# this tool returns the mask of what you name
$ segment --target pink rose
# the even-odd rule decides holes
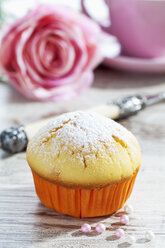
[[[32,99],[47,100],[55,100],[69,98],[81,92],[91,84],[93,80],[93,69],[102,61],[102,54],[99,47],[98,41],[101,31],[98,25],[88,18],[81,14],[75,12],[71,9],[66,7],[58,6],[53,7],[43,5],[30,12],[23,18],[12,25],[3,37],[0,50],[0,60],[1,66],[4,72],[8,77],[10,82],[23,94],[27,97]]]

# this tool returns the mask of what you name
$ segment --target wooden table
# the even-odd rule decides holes
[[[122,248],[130,246],[125,239],[117,240],[114,235],[114,230],[121,226],[119,222],[119,217],[122,213],[122,210],[111,216],[101,218],[83,219],[78,219],[61,215],[48,209],[42,205],[36,196],[31,173],[26,161],[25,152],[11,156],[1,151],[0,172],[0,248],[18,248],[31,247],[48,248],[95,247],[115,247]],[[134,206],[134,212],[130,219],[130,224],[123,227],[127,235],[133,235],[137,238],[134,247],[156,247],[161,248],[165,247],[165,103],[163,103],[149,108],[135,116],[121,122],[137,136],[142,148],[143,160],[140,172],[137,178],[132,195],[128,202]],[[155,75],[140,75],[111,71],[105,68],[99,68],[96,72],[95,84],[83,95],[70,101],[57,103],[44,103],[28,101],[26,100],[8,85],[0,84],[0,130],[12,125],[23,124],[66,111],[81,109],[105,102],[122,95],[126,95],[138,93],[151,94],[165,90],[165,75],[153,76]],[[94,231],[88,235],[83,235],[80,231],[80,225],[85,222],[89,222],[94,228],[97,222],[103,222],[107,227],[107,231],[101,235],[97,235]],[[155,241],[149,242],[145,239],[145,231],[149,229],[153,230],[156,236]]]

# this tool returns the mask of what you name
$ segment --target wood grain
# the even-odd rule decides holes
[[[63,216],[44,207],[38,199],[35,193],[31,172],[26,162],[25,152],[11,156],[1,151],[0,170],[0,248],[22,248],[27,247],[34,248],[75,247],[79,248],[92,247],[111,247],[124,248],[130,246],[125,239],[117,240],[114,235],[114,230],[121,226],[119,222],[119,216],[123,213],[122,210],[111,216],[99,218],[83,219],[78,219],[67,216]],[[165,151],[165,102],[147,109],[137,115],[120,122],[136,135],[142,147],[143,161],[140,172],[137,178],[132,195],[128,202],[133,205],[135,210],[130,219],[130,224],[127,226],[122,226],[128,236],[130,234],[136,236],[136,243],[134,247],[141,248],[154,247],[165,248]],[[70,101],[57,103],[43,103],[27,101],[21,96],[7,85],[0,85],[0,99],[1,103],[0,112],[0,130],[9,126],[19,123],[27,124],[31,121],[37,120],[67,111],[91,107],[105,102],[122,95],[139,93],[150,94],[165,90],[165,75],[153,76],[120,73],[101,68],[96,71],[95,85],[83,95]],[[80,225],[85,222],[92,224],[92,232],[88,235],[83,235],[80,231]],[[97,235],[94,230],[95,225],[99,222],[104,223],[107,227],[107,231],[101,235]],[[153,230],[156,236],[155,240],[151,242],[146,241],[144,235],[147,229]]]

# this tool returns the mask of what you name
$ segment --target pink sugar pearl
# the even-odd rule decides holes
[[[129,217],[126,215],[122,215],[120,218],[120,222],[125,225],[127,225],[129,222]]]
[[[101,223],[100,223],[96,225],[96,232],[100,234],[103,233],[106,229],[105,225]]]
[[[91,226],[88,224],[86,223],[81,226],[81,230],[83,233],[87,233],[91,232]]]
[[[124,230],[120,228],[119,228],[115,230],[115,236],[119,238],[121,238],[124,234]]]

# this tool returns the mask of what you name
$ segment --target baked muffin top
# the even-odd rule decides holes
[[[83,112],[75,112],[67,113],[55,118],[40,130],[30,141],[27,148],[27,160],[32,170],[46,180],[66,187],[81,188],[99,188],[129,178],[139,167],[141,163],[141,154],[139,145],[134,135],[125,128],[116,122],[110,119],[94,113],[90,113],[81,111]]]

